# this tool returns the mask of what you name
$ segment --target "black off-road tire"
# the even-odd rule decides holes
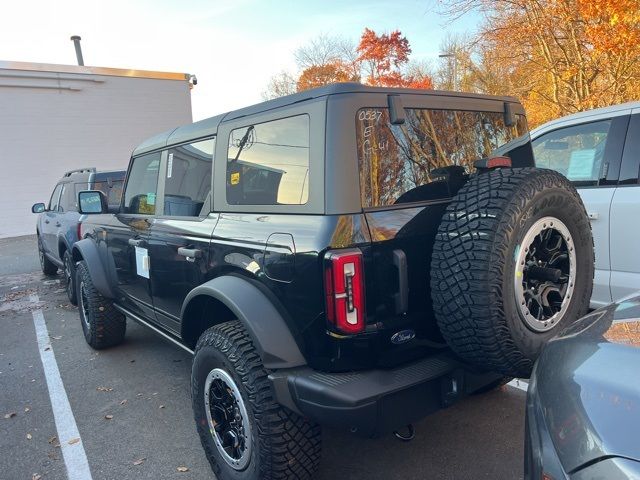
[[[70,252],[66,250],[63,256],[64,269],[63,270],[65,276],[66,286],[66,290],[69,301],[72,305],[77,306],[78,302],[77,296],[76,269]]]
[[[431,265],[431,289],[435,315],[442,334],[455,353],[465,360],[482,368],[512,377],[528,377],[543,345],[555,334],[587,312],[593,284],[594,266],[594,251],[590,224],[583,204],[576,190],[565,177],[551,170],[530,168],[508,169],[504,168],[473,175],[447,208],[436,236]],[[575,248],[575,278],[564,314],[555,319],[549,330],[537,331],[530,327],[531,318],[522,312],[524,303],[516,297],[517,260],[524,237],[544,218],[555,218],[564,223],[571,236],[566,248]]]
[[[76,283],[77,287],[80,319],[86,341],[93,349],[102,349],[118,345],[123,341],[126,330],[126,317],[115,308],[112,301],[99,293],[94,286],[86,263],[82,261],[77,264],[76,273]]]
[[[266,371],[251,339],[239,321],[231,321],[210,328],[203,333],[196,346],[192,370],[192,403],[197,430],[207,457],[218,480],[310,479],[318,468],[321,452],[321,432],[319,426],[276,403],[274,393]],[[241,470],[234,469],[221,455],[210,430],[205,401],[205,387],[207,376],[218,368],[227,373],[236,385],[248,414],[251,432],[249,440],[252,449],[247,454],[248,464]]]
[[[53,276],[57,275],[58,269],[57,265],[56,265],[46,256],[40,235],[38,235],[37,238],[39,259],[42,271],[45,275],[49,276]]]

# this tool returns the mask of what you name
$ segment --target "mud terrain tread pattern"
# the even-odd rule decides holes
[[[321,455],[321,431],[319,426],[276,403],[267,373],[249,335],[239,321],[230,321],[212,327],[203,333],[196,346],[195,356],[203,346],[210,346],[216,349],[226,357],[241,380],[242,386],[248,394],[250,407],[250,415],[254,415],[258,433],[256,438],[260,445],[260,473],[258,478],[267,480],[276,479],[311,479],[318,467]],[[220,471],[214,460],[213,446],[203,441],[202,445],[217,477]],[[200,425],[196,414],[196,423],[201,439],[206,435],[210,435],[207,425]],[[192,401],[197,401],[199,386],[195,378],[192,385]]]
[[[126,330],[126,317],[113,306],[113,302],[102,295],[96,290],[91,280],[90,274],[85,262],[82,261],[77,264],[77,278],[76,283],[79,289],[80,281],[84,282],[90,316],[89,321],[91,328],[88,335],[85,330],[85,338],[90,346],[95,349],[102,349],[114,346],[119,344],[123,341]]]
[[[477,365],[510,376],[528,376],[534,363],[518,350],[513,340],[504,315],[501,280],[509,246],[498,240],[510,235],[514,228],[507,220],[519,218],[526,208],[526,202],[543,188],[558,188],[566,190],[582,205],[579,195],[571,183],[558,173],[551,170],[530,168],[500,169],[472,176],[446,210],[437,234],[432,256],[431,273],[431,288],[435,315],[442,334],[456,353]],[[588,305],[590,290],[581,301]]]

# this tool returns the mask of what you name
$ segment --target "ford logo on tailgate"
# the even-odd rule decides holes
[[[402,330],[398,332],[391,336],[391,342],[394,344],[402,344],[410,341],[415,338],[415,331],[408,329]]]

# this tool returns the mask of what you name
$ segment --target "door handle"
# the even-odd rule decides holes
[[[44,220],[44,223],[48,224],[51,222],[48,220]]]
[[[183,247],[179,247],[178,250],[178,254],[185,257],[187,261],[193,262],[197,259],[195,258],[200,258],[202,254],[202,251],[198,249],[191,249]]]
[[[599,217],[599,213],[597,212],[588,212],[588,218],[591,220],[597,220]]]
[[[57,227],[61,227],[61,223],[60,222],[56,222],[55,226]]]
[[[128,244],[135,247],[140,247],[145,245],[145,241],[142,239],[135,239],[131,238],[128,240]]]

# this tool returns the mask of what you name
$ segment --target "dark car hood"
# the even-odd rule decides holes
[[[591,461],[606,456],[617,456],[640,460],[640,295],[595,311],[581,319],[559,335],[546,346],[536,366],[535,394],[544,414],[546,424],[563,467],[569,472]]]

